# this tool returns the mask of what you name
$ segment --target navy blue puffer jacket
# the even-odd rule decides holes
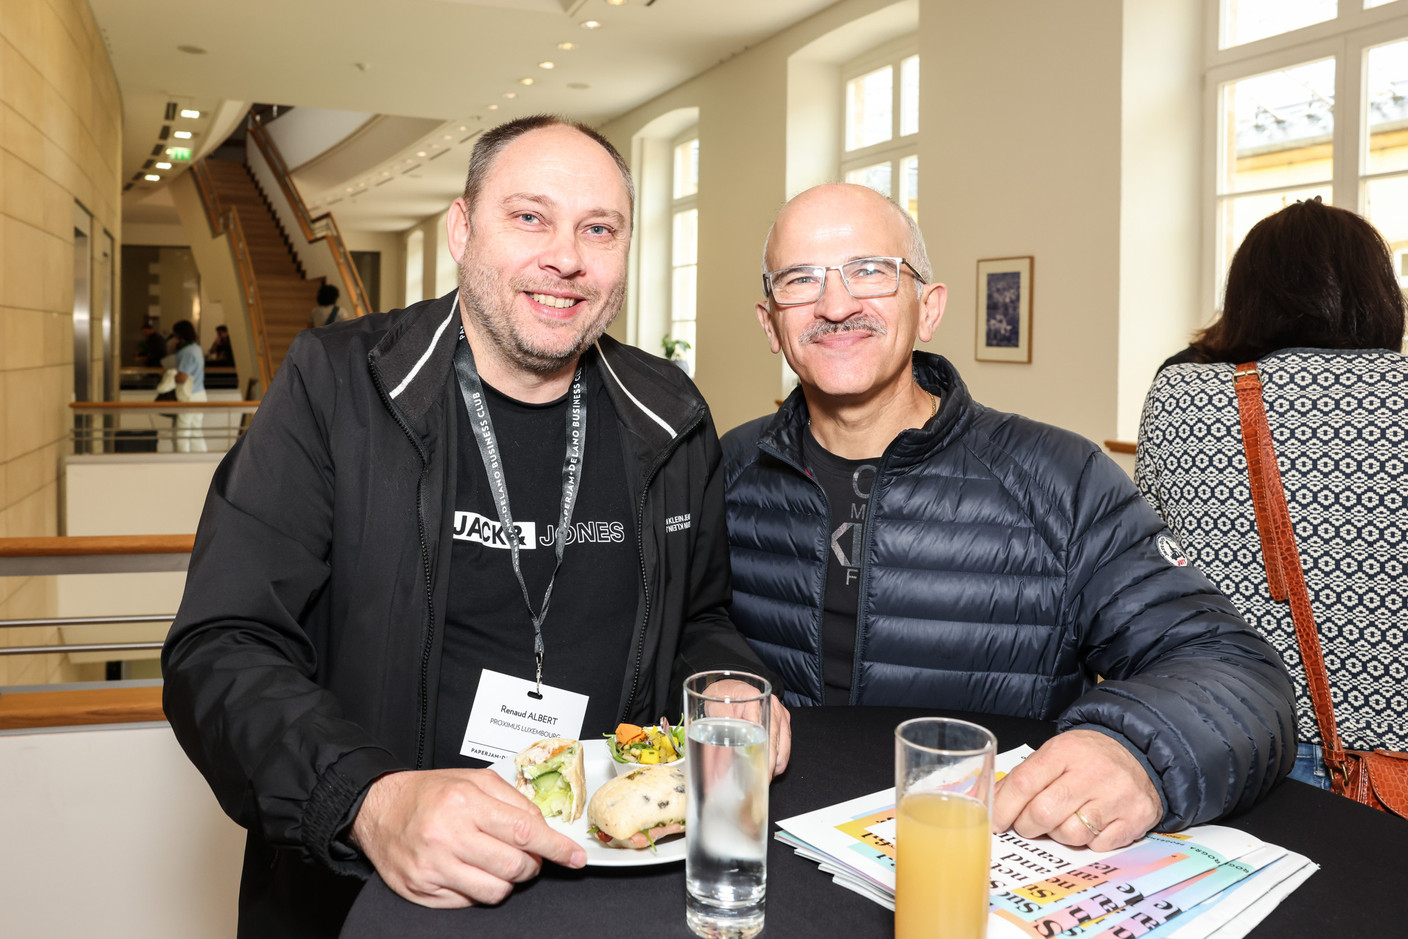
[[[1102,731],[1124,743],[1149,770],[1165,801],[1164,831],[1204,822],[1253,803],[1290,769],[1295,757],[1292,688],[1280,658],[1200,572],[1177,563],[1182,552],[1122,470],[1079,435],[974,403],[954,368],[941,357],[915,352],[915,378],[943,402],[924,428],[900,433],[881,458],[864,534],[852,703],[950,709],[1058,720],[1061,731],[1081,727]],[[823,490],[803,470],[802,445],[808,411],[799,390],[772,416],[739,427],[723,438],[734,595],[730,615],[765,662],[785,678],[788,706],[820,704],[823,698],[821,635],[829,514]]]

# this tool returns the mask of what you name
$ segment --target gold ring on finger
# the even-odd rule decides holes
[[[1077,819],[1091,832],[1092,836],[1098,837],[1101,833],[1102,829],[1097,827],[1078,809],[1073,812],[1073,816]]]

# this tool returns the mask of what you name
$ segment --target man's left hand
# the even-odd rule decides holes
[[[790,714],[777,696],[773,694],[770,705],[769,736],[769,752],[771,775],[775,777],[785,770],[790,758],[791,735],[790,728]],[[732,679],[725,679],[711,684],[703,690],[710,696],[745,698],[756,696],[758,689],[744,682]],[[739,703],[731,706],[734,710],[732,716],[760,723],[759,705]]]
[[[1049,740],[996,785],[992,821],[995,833],[1010,829],[1026,839],[1045,835],[1062,844],[1107,851],[1124,847],[1145,835],[1160,820],[1161,802],[1158,793],[1140,762],[1117,740],[1096,731],[1078,729],[1062,733]]]

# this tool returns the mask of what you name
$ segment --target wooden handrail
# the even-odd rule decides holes
[[[174,535],[69,536],[0,538],[0,557],[60,557],[190,553],[193,549],[195,534]]]
[[[0,692],[0,730],[16,730],[66,726],[161,721],[166,720],[161,704],[162,686],[152,686],[49,691]]]
[[[241,401],[149,401],[103,402],[85,401],[69,403],[68,407],[76,412],[102,412],[132,410],[156,410],[167,411],[183,409],[197,410],[218,409],[240,410],[254,413],[258,408],[258,402]]]
[[[206,162],[206,157],[192,165],[191,169],[213,236],[228,235],[228,242],[236,269],[244,305],[254,344],[261,387],[267,389],[272,379],[273,367],[268,343],[261,299],[250,253],[237,207],[223,207]]]
[[[1103,442],[1106,449],[1113,453],[1132,455],[1136,455],[1137,451],[1137,445],[1131,442],[1116,440],[1107,440]]]
[[[371,312],[364,287],[339,228],[330,212],[313,218],[296,186],[277,146],[257,115],[251,115],[248,136],[257,146],[270,168],[285,198],[291,206],[305,240],[312,243],[322,240],[326,241],[341,279],[348,289],[347,301],[358,318]],[[325,225],[326,231],[316,231],[318,225]]]

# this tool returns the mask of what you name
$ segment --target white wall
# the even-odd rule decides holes
[[[0,735],[0,831],[5,833],[0,870],[0,934],[28,939],[66,939],[101,936],[110,939],[220,939],[234,936],[244,832],[221,812],[212,793],[178,746],[167,724],[143,724],[79,731]]]
[[[1159,363],[1186,345],[1193,331],[1213,312],[1202,305],[1202,193],[1203,139],[1201,48],[1207,4],[1125,0],[1122,124],[1119,375],[1117,438],[1135,442],[1142,403]]]
[[[1097,440],[1115,436],[1120,338],[1123,0],[1089,0],[1075,5],[1018,0],[918,0],[918,31],[921,58],[921,218],[937,277],[950,287],[949,311],[931,347],[953,360],[979,401],[1071,428]],[[816,50],[856,23],[882,23],[890,9],[910,7],[871,0],[845,0],[604,126],[604,130],[624,153],[649,122],[677,108],[699,108],[701,192],[698,381],[722,430],[772,410],[782,373],[754,320],[759,249],[776,210],[790,193],[789,180],[817,173],[818,159],[788,152],[788,135],[799,136],[795,111],[809,89],[789,86],[789,72],[799,81],[818,71]],[[1035,256],[1033,364],[978,363],[974,357],[976,260],[1028,254]],[[611,331],[624,339],[627,325],[618,322]]]
[[[1201,253],[1201,56],[1203,4],[1124,0],[1053,4],[1021,0],[918,0],[917,34],[921,56],[921,219],[937,276],[950,287],[949,310],[930,348],[952,359],[978,400],[1076,430],[1093,439],[1134,439],[1142,400],[1158,362],[1184,346],[1191,330],[1206,317],[1196,291]],[[817,103],[835,95],[837,50],[859,33],[883,42],[915,5],[849,0],[819,14],[605,126],[618,147],[634,141],[637,166],[648,152],[637,139],[652,121],[678,108],[700,108],[701,186],[698,380],[722,430],[771,409],[781,371],[752,320],[758,251],[775,210],[788,195],[835,172],[833,154],[813,138],[840,135],[816,117]],[[1030,255],[1035,258],[1032,364],[986,363],[975,360],[976,263],[981,258]],[[648,330],[616,324],[614,335],[649,340]],[[632,323],[650,324],[644,298],[632,312]]]

